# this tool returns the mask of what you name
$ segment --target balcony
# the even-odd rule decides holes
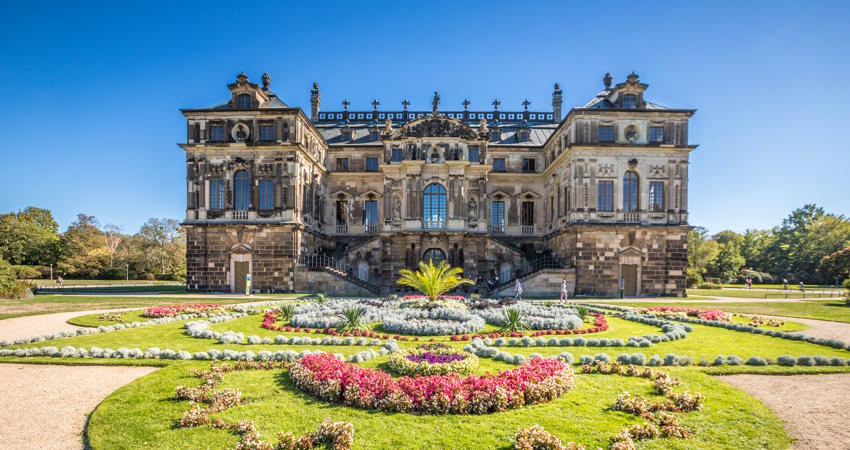
[[[379,230],[379,229],[378,225],[372,224],[366,224],[368,225],[364,225],[364,230],[365,234],[376,234]]]
[[[623,222],[630,223],[640,223],[641,221],[640,212],[624,212],[623,215]]]
[[[234,220],[247,220],[248,218],[248,211],[246,210],[235,210],[232,212],[232,216]]]
[[[505,226],[503,225],[492,225],[488,227],[488,229],[489,233],[495,235],[500,235],[505,233]]]
[[[524,235],[532,235],[536,234],[536,227],[533,225],[522,225],[521,228],[521,234]]]
[[[349,228],[348,224],[337,224],[335,227],[335,233],[340,234],[348,234]]]
[[[422,225],[422,229],[427,231],[428,230],[446,230],[446,222],[439,220],[423,220]]]

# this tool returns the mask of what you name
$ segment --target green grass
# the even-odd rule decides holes
[[[692,295],[697,296],[745,298],[774,299],[823,298],[834,298],[839,297],[843,294],[837,290],[835,293],[802,293],[798,291],[779,292],[775,292],[752,290],[705,289],[687,289],[687,293],[690,299]]]
[[[67,323],[78,326],[89,327],[107,326],[116,324],[117,323],[125,323],[146,321],[152,319],[142,316],[144,310],[134,310],[121,313],[121,321],[104,320],[100,320],[100,314],[92,314],[75,317],[68,320]]]
[[[672,306],[684,306],[698,308],[709,308],[734,313],[758,314],[823,320],[850,323],[850,305],[840,300],[825,300],[821,301],[775,302],[741,303],[709,302],[705,303],[666,303]],[[621,305],[641,307],[658,306],[665,304],[663,300],[657,301],[616,302],[617,305]]]
[[[565,441],[578,441],[592,448],[608,446],[608,439],[627,425],[643,422],[634,416],[611,410],[617,394],[623,391],[655,397],[647,380],[634,378],[599,375],[577,375],[575,388],[561,398],[549,403],[494,414],[477,416],[392,414],[331,405],[303,393],[294,387],[283,370],[241,372],[227,375],[220,387],[240,388],[248,403],[214,415],[230,421],[252,419],[264,439],[272,441],[278,431],[290,431],[297,435],[314,430],[325,417],[350,422],[355,426],[355,449],[448,449],[511,448],[513,435],[517,429],[539,424]],[[206,426],[192,429],[181,429],[174,426],[188,407],[188,402],[173,400],[174,390],[177,385],[198,385],[198,380],[188,376],[189,368],[207,366],[197,363],[172,365],[140,379],[120,389],[107,398],[91,415],[88,430],[89,444],[95,449],[152,448],[186,449],[193,448],[234,448],[237,439],[233,434]],[[642,449],[786,448],[790,441],[780,422],[765,406],[748,395],[697,370],[673,369],[688,390],[701,392],[707,397],[703,410],[679,415],[681,423],[694,433],[692,439],[659,439],[642,442]],[[490,370],[508,368],[491,363]]]
[[[783,290],[783,286],[781,283],[765,284],[757,284],[753,283],[753,289],[770,289]],[[841,286],[829,285],[810,285],[806,284],[806,289],[829,290],[842,290]],[[746,289],[746,284],[721,284],[722,287],[727,288],[731,288]],[[789,283],[787,290],[799,290],[799,283]]]
[[[810,328],[809,326],[798,322],[789,321],[785,321],[783,325],[774,327],[770,326],[763,326],[764,330],[786,331],[786,332],[801,331],[806,330]],[[746,316],[733,316],[731,321],[738,323],[748,325],[751,321],[750,317]]]
[[[113,285],[136,284],[169,285],[183,285],[185,284],[175,281],[147,280],[104,280],[82,279],[64,279],[62,283],[66,286],[85,285]],[[33,280],[37,285],[52,286],[56,286],[56,281],[48,279],[35,279]]]
[[[184,285],[163,285],[141,286],[109,285],[100,285],[96,286],[67,286],[59,288],[40,288],[36,290],[36,295],[73,294],[124,294],[137,293],[154,294],[158,293],[167,294],[186,294],[187,291]]]

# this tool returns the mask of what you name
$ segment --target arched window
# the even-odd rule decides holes
[[[248,210],[250,203],[250,177],[247,171],[241,170],[236,172],[234,179],[234,210]]]
[[[636,109],[637,107],[637,96],[634,94],[625,94],[623,97],[623,108],[630,109]]]
[[[434,183],[429,185],[425,188],[423,202],[423,219],[425,228],[444,228],[446,220],[447,196],[445,188],[441,184]]]
[[[433,248],[426,251],[423,256],[423,261],[427,263],[430,259],[435,266],[446,259],[446,255],[441,249],[437,248]]]
[[[252,104],[251,100],[251,96],[248,94],[239,94],[237,97],[237,108],[240,109],[250,109]]]
[[[627,171],[624,176],[623,181],[623,207],[624,211],[628,212],[639,211],[639,179],[637,174],[633,171]]]

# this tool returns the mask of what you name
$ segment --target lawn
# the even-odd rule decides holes
[[[354,449],[404,448],[408,449],[443,448],[510,448],[515,430],[538,424],[565,441],[578,441],[590,448],[609,447],[609,438],[627,426],[644,422],[637,417],[610,409],[622,390],[660,400],[648,380],[621,376],[577,374],[575,388],[562,397],[550,402],[486,415],[418,415],[373,411],[329,404],[295,388],[284,369],[237,372],[226,375],[220,387],[240,389],[246,403],[212,415],[230,421],[251,419],[264,439],[272,442],[278,431],[291,431],[297,436],[315,429],[325,417],[353,423],[355,431]],[[186,361],[0,357],[0,362],[160,365],[164,368],[115,391],[91,415],[86,434],[92,449],[155,448],[233,448],[238,440],[235,434],[206,426],[182,429],[176,425],[189,403],[173,399],[176,385],[197,386],[201,381],[189,375],[190,368],[207,368],[208,362]],[[762,404],[746,394],[710,376],[716,373],[813,373],[850,371],[848,367],[738,367],[662,367],[682,378],[682,390],[698,391],[707,397],[702,411],[677,414],[681,422],[694,436],[689,439],[658,438],[640,442],[640,449],[786,448],[790,441],[779,420]],[[807,343],[695,324],[686,338],[642,348],[624,347],[499,347],[514,354],[554,356],[566,351],[576,356],[607,353],[612,359],[623,353],[688,356],[697,362],[734,354],[745,359],[754,356],[773,359],[784,354],[850,358],[850,351]],[[351,355],[368,347],[355,346],[287,345],[266,344],[238,345],[187,336],[183,321],[98,334],[59,339],[24,346],[62,346],[114,348],[160,348],[193,352],[230,349],[239,351],[316,350]],[[277,335],[323,337],[319,334],[281,333],[261,328],[262,314],[257,314],[212,325],[212,330],[238,332],[272,338]],[[608,316],[608,331],[582,336],[586,338],[619,338],[661,332],[657,327]],[[482,356],[477,373],[495,372],[515,367]],[[89,326],[106,324],[92,314],[71,319],[72,323]],[[387,356],[380,356],[359,365],[386,370]],[[405,349],[433,339],[427,337],[399,343]],[[453,342],[446,336],[432,338],[460,349],[467,342]],[[124,313],[124,321],[144,320],[138,311]],[[799,324],[787,323],[783,329],[800,328]],[[710,307],[729,310],[712,302]]]
[[[814,319],[850,323],[850,305],[841,300],[807,301],[788,302],[729,303],[720,302],[692,303],[666,303],[672,306],[684,306],[698,308],[720,309],[727,312],[736,313],[757,314]],[[621,305],[641,307],[658,306],[665,304],[664,300],[641,300],[625,302],[617,302],[616,305]]]
[[[834,293],[802,293],[798,291],[781,291],[777,292],[753,290],[725,289],[687,289],[688,298],[692,296],[713,297],[755,298],[762,299],[799,299],[804,298],[808,299],[829,298],[838,298],[844,294],[840,291],[834,291]]]

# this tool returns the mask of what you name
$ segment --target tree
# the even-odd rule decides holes
[[[58,240],[58,226],[49,210],[34,207],[30,206],[16,213],[12,212],[0,215],[0,256],[13,264],[20,265],[46,265],[55,261]]]
[[[181,234],[180,226],[178,221],[174,219],[166,219],[150,218],[142,227],[139,233],[142,237],[158,246],[159,251],[160,269],[161,274],[167,273],[165,269],[166,255],[166,246],[173,243]]]
[[[826,279],[850,280],[850,246],[826,256],[821,259],[817,270],[819,274]]]
[[[95,217],[80,213],[77,218],[60,237],[60,260],[58,266],[60,273],[78,277],[97,278],[101,276],[108,262],[108,255],[105,249],[105,242],[103,234],[98,227],[98,223]]]
[[[429,260],[427,266],[424,262],[420,261],[418,266],[419,270],[415,272],[407,269],[400,270],[400,278],[396,284],[413,288],[427,296],[432,302],[436,302],[439,296],[453,289],[462,284],[475,284],[472,280],[462,278],[461,275],[464,269],[457,267],[451,267],[443,260],[438,266],[434,266],[432,260]]]
[[[708,231],[702,227],[696,227],[689,232],[688,239],[688,274],[687,276],[690,286],[700,284],[707,272],[707,268],[715,259],[719,250],[718,245],[715,241],[707,239]]]
[[[104,233],[106,249],[109,259],[109,269],[114,269],[115,255],[123,237],[120,232],[120,227],[113,224],[108,224],[104,226]]]
[[[730,282],[735,280],[741,267],[744,265],[745,261],[741,255],[737,244],[730,241],[719,245],[719,250],[714,260],[709,265],[708,270],[711,275],[721,278],[725,282]]]

